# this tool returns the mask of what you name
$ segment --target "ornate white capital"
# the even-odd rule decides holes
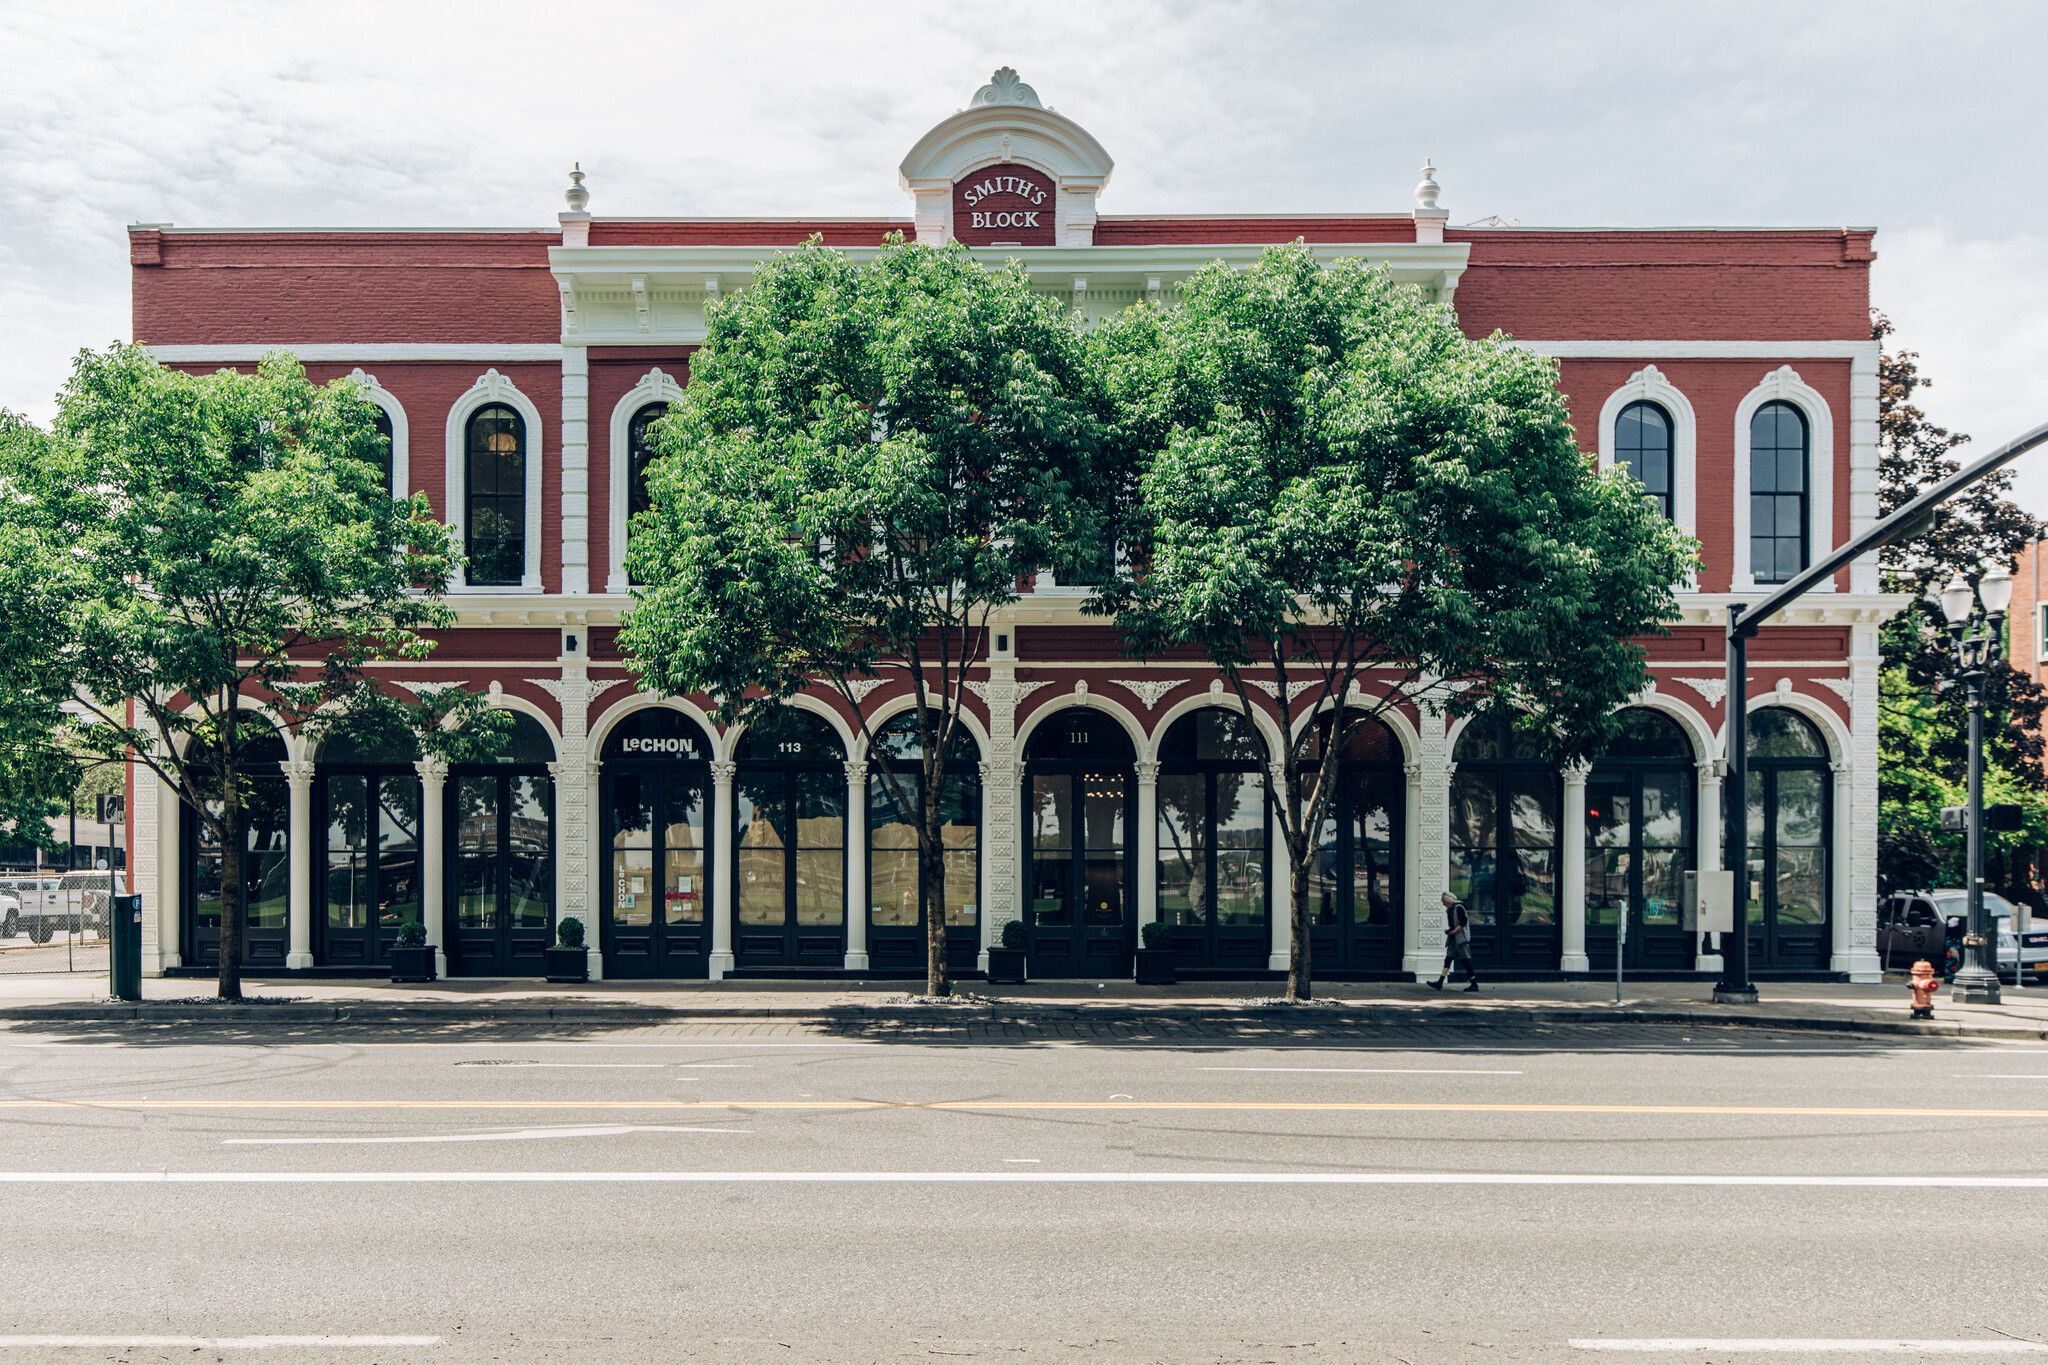
[[[850,784],[862,782],[866,779],[869,771],[869,764],[865,761],[847,761],[844,765],[847,778]]]
[[[422,782],[430,792],[437,791],[444,785],[449,773],[449,763],[444,759],[437,757],[429,757],[416,761],[413,765]]]
[[[728,784],[732,782],[736,774],[737,766],[736,762],[732,760],[715,760],[710,765],[715,784]]]
[[[310,760],[291,760],[280,762],[279,766],[285,775],[292,790],[296,792],[309,791],[315,776],[315,763]]]
[[[1161,766],[1160,762],[1153,760],[1141,760],[1135,765],[1137,781],[1141,787],[1156,785]]]

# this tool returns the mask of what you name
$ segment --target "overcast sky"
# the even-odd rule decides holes
[[[909,214],[894,168],[918,136],[1005,64],[1096,135],[1118,164],[1101,211],[1407,210],[1422,158],[1434,157],[1454,223],[1496,214],[1531,225],[1876,225],[1874,296],[1937,382],[1925,405],[1936,418],[1990,446],[2048,417],[2048,231],[2040,91],[2048,8],[2038,2],[1478,3],[1349,4],[894,0],[889,4],[352,1],[346,4],[5,0],[0,28],[0,404],[45,421],[74,351],[130,335],[124,224],[139,220],[194,226],[550,225],[572,160],[582,161],[597,214]],[[2048,516],[2048,454],[2021,467],[2022,501]]]

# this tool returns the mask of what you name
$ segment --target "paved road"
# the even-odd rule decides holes
[[[0,1365],[12,1360],[623,1361],[1403,1362],[2048,1360],[2048,1237],[2048,1048],[1637,1028],[1377,1030],[1343,1036],[1124,1040],[779,1026],[609,1030],[238,1030],[199,1028],[0,1031]]]

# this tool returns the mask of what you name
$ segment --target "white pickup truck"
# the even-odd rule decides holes
[[[33,943],[46,943],[59,934],[69,933],[105,937],[111,881],[107,871],[78,871],[56,875],[0,877],[0,897],[11,897],[16,904],[0,908],[5,914],[0,929],[7,938],[24,933]]]

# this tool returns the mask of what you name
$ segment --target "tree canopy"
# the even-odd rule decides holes
[[[1177,310],[1137,310],[1103,328],[1098,341],[1120,409],[1120,526],[1131,568],[1094,606],[1115,616],[1134,653],[1198,644],[1221,669],[1248,712],[1246,669],[1268,670],[1283,698],[1303,683],[1313,703],[1346,709],[1346,733],[1411,698],[1453,715],[1504,705],[1558,761],[1597,755],[1613,727],[1612,713],[1648,681],[1637,636],[1660,633],[1677,612],[1673,589],[1696,563],[1697,546],[1654,512],[1626,471],[1599,473],[1577,445],[1553,362],[1496,338],[1467,339],[1449,310],[1357,261],[1322,264],[1299,242],[1239,271],[1217,262],[1184,284]],[[1296,887],[1289,996],[1310,994],[1307,889],[1342,747],[1305,726],[1288,749],[1280,805]]]
[[[316,386],[288,353],[268,356],[255,374],[190,375],[159,366],[142,348],[80,353],[50,432],[16,420],[0,429],[0,536],[36,577],[36,595],[0,598],[0,636],[29,643],[46,700],[60,692],[83,713],[61,724],[55,740],[92,760],[141,763],[178,792],[223,851],[220,994],[240,994],[242,809],[249,793],[244,751],[279,723],[311,735],[359,726],[401,726],[417,733],[427,751],[459,753],[494,743],[495,725],[475,719],[482,699],[454,688],[416,702],[386,695],[364,671],[372,661],[425,658],[433,643],[420,632],[451,623],[439,599],[458,552],[422,496],[396,501],[381,487],[375,411],[348,380]]]
[[[672,694],[711,693],[725,722],[759,718],[818,682],[835,689],[858,718],[856,684],[865,677],[908,676],[917,696],[923,793],[938,792],[959,721],[966,669],[986,655],[989,613],[1016,598],[1019,578],[1086,552],[1105,524],[1093,480],[1105,409],[1087,344],[1059,303],[1034,292],[1022,268],[984,269],[963,247],[907,244],[897,235],[867,264],[814,241],[761,267],[751,288],[714,307],[683,398],[655,428],[648,510],[634,521],[627,556],[637,598],[620,638],[646,682]],[[946,991],[940,800],[926,800],[889,764],[877,774],[918,834],[930,994]]]

